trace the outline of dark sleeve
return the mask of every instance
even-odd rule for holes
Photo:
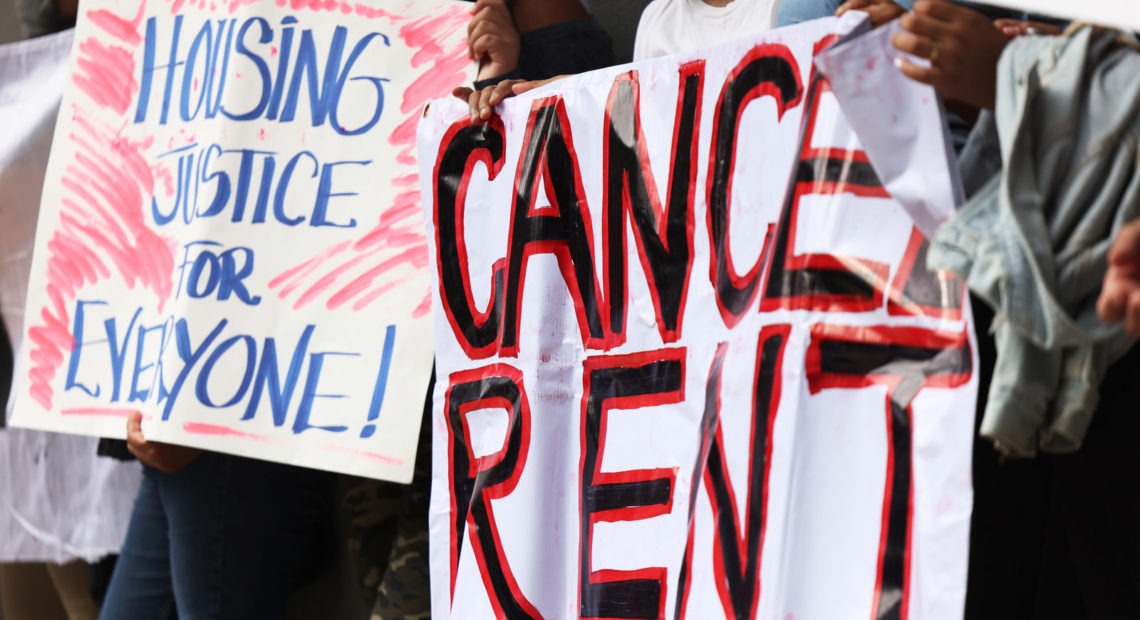
[[[610,37],[592,18],[565,22],[545,27],[522,35],[519,66],[514,72],[493,78],[477,81],[475,87],[480,89],[506,79],[538,80],[565,74],[576,74],[616,64]]]
[[[126,441],[115,439],[101,438],[98,443],[96,452],[98,456],[107,457],[122,461],[132,461],[136,459],[129,451]]]
[[[592,18],[555,24],[522,35],[522,42],[519,71],[523,79],[545,79],[559,75],[581,73],[615,64],[612,42],[608,34]]]

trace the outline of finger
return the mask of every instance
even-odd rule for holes
[[[928,17],[940,22],[954,22],[981,15],[977,12],[945,0],[917,0],[913,7],[913,13],[917,16]]]
[[[1024,22],[1026,30],[1032,29],[1037,31],[1040,34],[1057,36],[1063,33],[1063,29],[1056,25],[1037,21],[1028,21]]]
[[[874,3],[873,0],[849,0],[843,3],[837,10],[835,16],[841,16],[848,11],[853,10],[861,10],[869,6]]]
[[[931,39],[936,40],[940,40],[946,37],[951,32],[950,23],[927,15],[920,15],[914,11],[903,16],[899,23],[905,31]]]
[[[481,97],[481,91],[472,90],[469,96],[468,100],[469,106],[470,120],[473,124],[479,120],[479,113]]]
[[[517,95],[536,89],[552,82],[564,79],[570,76],[565,74],[546,79],[521,82],[515,83],[512,87],[514,94]]]
[[[451,93],[453,97],[457,98],[464,101],[468,101],[470,95],[474,90],[468,87],[461,86],[453,89]]]
[[[895,59],[895,66],[906,76],[916,81],[933,86],[937,88],[942,74],[936,66],[926,67],[917,66],[905,58],[899,57]]]
[[[476,0],[474,6],[471,10],[472,15],[477,15],[490,8],[492,9],[497,5],[503,4],[502,0]]]
[[[493,93],[502,86],[502,81],[500,83],[492,87],[485,88],[480,94],[479,113],[479,118],[484,121],[490,119],[492,112],[492,105],[491,101]]]
[[[504,80],[497,85],[491,93],[488,103],[492,107],[499,105],[504,100],[509,97],[514,96],[513,85],[518,82],[515,80]]]
[[[482,35],[472,43],[472,48],[476,59],[482,59],[486,56],[491,55],[493,56],[495,52],[505,51],[509,44],[504,39],[495,33],[487,33]]]
[[[472,59],[475,58],[471,43],[472,43],[474,30],[485,20],[485,17],[478,14],[479,10],[480,10],[478,4],[476,7],[472,9],[472,19],[468,22],[466,30],[467,31],[468,57]]]
[[[478,24],[469,28],[468,41],[470,45],[474,46],[474,42],[484,35],[489,34],[499,35],[501,36],[509,32],[514,28],[512,23],[509,28],[507,23],[496,20],[481,20]]]
[[[1114,276],[1111,269],[1097,302],[1097,312],[1100,319],[1107,324],[1114,324],[1120,321],[1123,317],[1128,296],[1128,292],[1119,278]]]
[[[1112,244],[1108,257],[1109,263],[1116,266],[1129,267],[1135,268],[1135,264],[1140,262],[1140,221],[1136,221],[1121,228]]]
[[[866,9],[867,14],[870,16],[873,26],[877,27],[887,23],[906,13],[905,9],[898,5],[893,3],[883,3]]]
[[[921,58],[925,58],[930,59],[933,54],[934,44],[932,40],[926,37],[916,35],[909,32],[901,31],[892,34],[891,41],[896,50]]]
[[[1133,289],[1129,295],[1127,301],[1127,307],[1125,313],[1125,328],[1128,333],[1134,336],[1140,336],[1140,289]]]
[[[146,445],[146,440],[141,429],[142,416],[141,412],[135,411],[128,417],[127,424],[127,436],[128,442],[133,440],[140,445]]]

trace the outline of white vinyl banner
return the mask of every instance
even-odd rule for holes
[[[428,260],[415,161],[415,129],[426,102],[471,79],[465,36],[471,5],[447,0],[231,1],[84,0],[43,198],[27,303],[26,345],[19,363],[13,426],[123,438],[126,417],[140,410],[147,438],[402,482],[409,481],[432,361]]]
[[[421,181],[430,235],[437,353],[430,525],[433,615],[439,618],[761,618],[777,620],[949,619],[962,617],[971,503],[970,467],[976,384],[972,328],[962,282],[925,269],[925,238],[880,181],[823,76],[813,71],[813,55],[862,26],[855,15],[808,23],[710,50],[588,73],[509,99],[489,122],[473,124],[461,101],[435,101],[418,131]],[[951,191],[945,146],[913,150],[909,165],[937,191]],[[921,204],[954,204],[952,195]]]

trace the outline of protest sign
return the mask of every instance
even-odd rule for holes
[[[144,432],[152,439],[393,480],[410,481],[419,422],[432,362],[427,261],[414,152],[415,128],[425,102],[470,79],[465,40],[469,4],[439,1],[386,0],[317,2],[85,0],[41,210],[28,304],[27,345],[21,358],[13,424],[34,428],[122,437],[131,410],[145,413]]]
[[[8,428],[0,429],[0,562],[44,562],[63,563],[79,558],[93,561],[117,551],[122,544],[141,475],[138,463],[125,463],[97,456],[95,438]],[[10,129],[0,134],[0,326],[6,333],[14,350],[19,348],[23,322],[23,308],[39,203],[55,122],[67,75],[67,60],[73,34],[66,32],[29,41],[0,46],[0,122]],[[11,359],[0,359],[0,373],[11,376]],[[12,353],[1,349],[0,356]]]
[[[961,281],[925,269],[925,239],[874,172],[824,78],[813,71],[813,55],[863,23],[850,15],[796,26],[719,48],[584,74],[508,100],[487,124],[472,124],[461,102],[436,101],[420,128],[419,154],[426,215],[434,226],[431,244],[437,354],[431,511],[433,616],[464,618],[769,618],[773,619],[960,618],[963,610],[971,498],[970,469],[976,382],[972,327]],[[915,153],[912,161],[937,191],[951,189],[943,146]]]

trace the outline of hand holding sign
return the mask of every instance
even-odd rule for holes
[[[896,49],[930,61],[929,66],[921,66],[901,57],[897,62],[900,70],[911,79],[933,86],[944,97],[966,103],[979,108],[992,109],[994,105],[997,61],[1009,39],[985,17],[977,11],[942,0],[917,0],[914,11],[901,17],[901,25],[904,31],[894,34],[892,41]]]
[[[141,426],[143,415],[136,411],[128,418],[127,429],[127,442],[129,451],[144,464],[168,474],[175,473],[194,461],[203,452],[198,449],[158,442],[149,441],[144,437]]]

